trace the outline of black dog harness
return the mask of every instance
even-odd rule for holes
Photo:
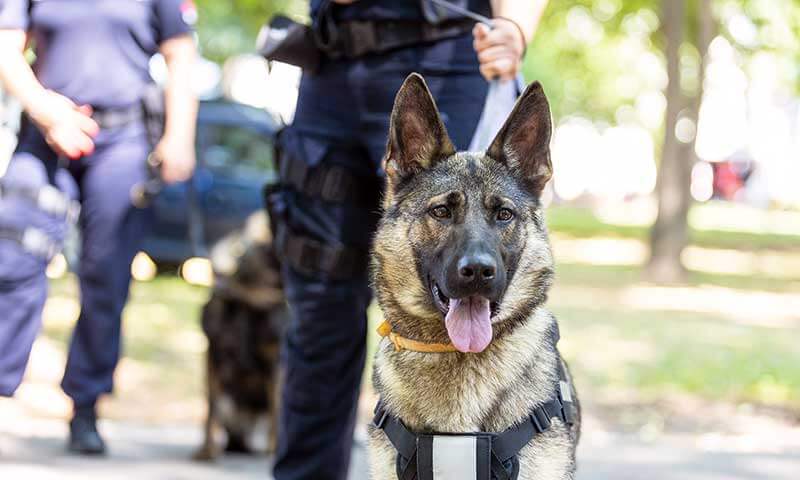
[[[399,480],[517,480],[519,473],[518,453],[536,436],[548,430],[552,424],[552,419],[557,418],[569,426],[576,422],[576,408],[572,398],[570,386],[561,367],[557,397],[535,408],[529,416],[516,425],[500,433],[479,432],[462,434],[444,433],[416,433],[411,431],[396,417],[387,411],[381,400],[375,408],[374,426],[382,430],[397,451],[396,469]]]

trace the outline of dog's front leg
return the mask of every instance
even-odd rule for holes
[[[214,434],[219,425],[217,414],[216,401],[218,388],[217,384],[216,375],[210,357],[210,353],[207,353],[207,373],[206,382],[208,405],[208,411],[206,421],[204,427],[204,444],[193,454],[192,459],[199,461],[212,461],[216,459],[220,452],[219,446],[215,443]]]

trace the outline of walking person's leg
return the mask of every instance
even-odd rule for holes
[[[41,192],[58,202],[70,202],[75,194],[75,188],[68,174],[56,168],[56,158],[45,145],[29,145],[23,142],[10,161],[8,169],[0,182],[0,396],[12,396],[21,382],[32,346],[41,325],[41,317],[47,293],[47,280],[45,272],[49,258],[33,251],[20,241],[25,232],[31,229],[43,235],[41,239],[52,246],[52,253],[63,244],[67,224],[65,216],[42,210],[34,198]],[[55,186],[61,193],[51,189]]]
[[[85,164],[77,178],[81,193],[83,207],[80,222],[82,245],[79,272],[81,299],[81,312],[72,337],[62,387],[67,395],[73,400],[75,414],[71,424],[71,449],[81,453],[103,453],[104,445],[96,430],[95,405],[99,395],[112,392],[114,371],[120,356],[121,332],[121,315],[127,299],[131,277],[130,266],[146,231],[148,211],[138,210],[131,205],[130,190],[135,184],[146,180],[145,158],[149,150],[144,136],[134,138],[101,144],[92,156],[84,160]]]

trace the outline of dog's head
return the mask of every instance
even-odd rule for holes
[[[422,77],[412,73],[398,92],[393,109],[387,151],[384,162],[387,179],[383,216],[374,243],[373,277],[381,306],[396,332],[404,336],[431,342],[451,341],[461,352],[481,352],[497,337],[525,321],[535,307],[543,302],[552,277],[552,260],[539,199],[552,171],[549,152],[551,125],[549,107],[541,86],[537,82],[528,87],[487,151],[483,153],[457,152],[449,138],[434,101]]]

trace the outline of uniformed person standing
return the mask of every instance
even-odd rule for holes
[[[328,50],[319,70],[302,78],[294,123],[281,135],[281,187],[268,197],[276,229],[276,246],[284,262],[284,283],[293,318],[283,350],[286,373],[274,475],[277,480],[344,480],[347,474],[360,385],[365,358],[366,310],[372,298],[367,275],[368,249],[378,218],[380,190],[383,184],[380,162],[385,150],[389,118],[395,94],[408,74],[421,72],[433,94],[454,144],[460,149],[467,149],[479,119],[487,92],[487,79],[515,77],[520,67],[521,59],[544,7],[545,0],[456,0],[459,5],[494,19],[494,29],[438,8],[427,0],[385,0],[311,0],[311,15],[318,43]]]
[[[188,179],[195,165],[194,136],[197,101],[189,85],[197,51],[191,29],[197,15],[191,0],[0,0],[0,80],[4,88],[19,100],[25,112],[18,144],[5,174],[0,180],[0,395],[11,396],[20,383],[34,338],[39,330],[47,286],[44,267],[61,247],[68,223],[77,215],[76,200],[82,205],[78,222],[83,239],[79,267],[81,311],[71,342],[62,388],[74,402],[74,414],[70,424],[70,450],[81,453],[103,453],[104,444],[96,429],[95,403],[100,395],[112,391],[113,375],[120,353],[120,317],[128,295],[131,261],[138,249],[147,223],[147,211],[131,207],[131,187],[148,179],[146,158],[154,146],[146,134],[142,97],[150,84],[149,61],[157,51],[164,55],[170,76],[165,92],[166,122],[163,136],[153,151],[163,161],[162,176],[167,183]],[[24,55],[26,45],[33,45],[36,61],[30,67]]]

